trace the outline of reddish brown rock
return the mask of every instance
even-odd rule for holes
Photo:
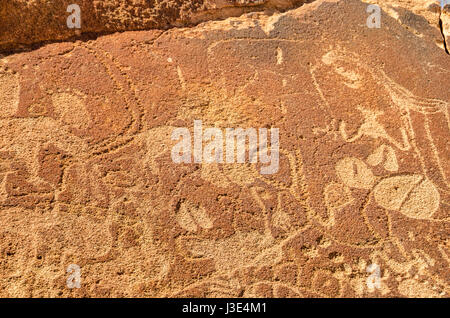
[[[362,297],[449,297],[450,152],[449,148],[450,58],[430,37],[417,36],[384,12],[380,30],[366,27],[367,4],[354,0],[321,0],[281,14],[254,13],[221,21],[204,23],[192,28],[131,32],[100,37],[94,41],[52,44],[31,52],[11,55],[0,60],[0,238],[0,292],[1,296],[108,297],[216,297]],[[279,128],[280,160],[278,172],[271,175],[260,175],[260,164],[193,163],[175,164],[171,157],[173,130],[182,126],[192,130],[194,120],[202,120],[204,127],[231,128]],[[82,267],[81,289],[68,289],[66,268],[72,263]],[[379,268],[380,274],[379,289],[367,282]]]
[[[445,40],[445,44],[447,52],[449,52],[450,50],[450,4],[449,4],[445,6],[444,10],[441,11],[440,20],[440,25],[443,36]]]
[[[382,7],[389,15],[395,19],[409,31],[421,37],[427,37],[435,41],[437,45],[448,52],[449,48],[450,38],[449,11],[450,5],[448,4],[442,8],[442,0],[382,0],[362,0],[368,3],[375,4],[375,3]],[[432,25],[432,29],[428,27]]]
[[[0,4],[0,51],[15,51],[32,48],[50,42],[72,39],[81,39],[92,38],[104,34],[125,31],[157,29],[165,29],[177,26],[190,26],[205,21],[236,16],[252,11],[266,11],[271,12],[297,7],[309,0],[191,0],[187,1],[175,0],[135,0],[131,1],[125,0],[65,0],[61,1],[43,0],[3,0]],[[72,6],[69,10],[67,6],[77,4],[80,9],[80,27],[68,28],[67,20],[74,12]]]

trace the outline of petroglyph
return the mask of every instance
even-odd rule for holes
[[[431,218],[439,207],[440,199],[439,193],[433,183],[429,180],[425,179],[421,176],[415,175],[410,176],[400,176],[392,177],[382,180],[374,189],[374,195],[378,204],[387,209],[400,211],[407,216],[412,218],[425,219]]]
[[[91,119],[90,115],[87,111],[85,103],[82,97],[76,96],[75,94],[65,93],[58,93],[53,95],[52,96],[52,100],[55,110],[56,115],[61,121],[63,125],[67,125],[73,128],[80,129],[88,129],[91,123]]]
[[[283,63],[283,51],[279,46],[277,49],[277,64],[279,65]]]
[[[0,67],[0,107],[2,110],[0,114],[0,118],[10,117],[15,115],[18,109],[19,101],[19,90],[20,90],[18,74],[13,74],[10,72],[5,72]]]
[[[10,55],[0,61],[0,295],[14,297],[375,297],[421,296],[448,297],[449,239],[449,139],[450,63],[445,52],[386,16],[380,29],[372,30],[365,26],[367,4],[356,0],[317,0],[298,9],[275,15],[260,13],[201,24],[191,28],[119,33],[84,42],[64,42],[47,45],[30,52]],[[243,159],[244,163],[172,162],[171,149],[178,142],[171,139],[172,132],[181,127],[193,134],[192,122],[197,120],[222,131],[228,127],[279,129],[278,172],[264,176],[260,171],[264,164]],[[81,288],[68,289],[64,278],[69,264],[79,264],[83,272]],[[380,281],[373,290],[367,287],[368,267],[373,263],[380,267]]]
[[[336,170],[337,174],[344,184],[345,184],[349,187],[367,189],[371,188],[375,182],[375,177],[371,171],[364,162],[356,158],[347,157],[343,159],[336,164]]]
[[[391,147],[386,145],[382,145],[376,149],[367,159],[367,163],[371,165],[372,166],[376,166],[382,163],[383,163],[383,167],[387,170],[391,172],[395,172],[399,169],[397,158],[394,149]]]
[[[325,188],[324,193],[327,204],[331,209],[335,209],[340,208],[351,203],[353,199],[350,189],[346,186],[342,184],[336,183],[329,183]]]
[[[206,213],[204,209],[200,206],[201,207],[195,206],[192,202],[189,201],[181,203],[177,213],[177,220],[182,227],[188,231],[197,231],[199,228],[208,229],[213,227],[213,223]]]

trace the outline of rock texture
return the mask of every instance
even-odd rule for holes
[[[450,4],[445,6],[444,10],[441,11],[440,18],[440,25],[442,34],[444,38],[446,52],[450,54]]]
[[[0,53],[16,52],[36,48],[47,43],[64,40],[91,39],[104,34],[127,31],[157,29],[166,29],[174,27],[192,26],[201,22],[238,16],[248,12],[263,11],[267,14],[294,8],[315,0],[192,0],[188,1],[172,0],[80,0],[76,1],[68,0],[59,1],[43,0],[3,0],[0,4]],[[396,19],[411,32],[417,35],[430,37],[442,48],[448,50],[450,31],[450,5],[444,10],[440,9],[439,1],[433,0],[363,0],[368,3],[380,5],[387,13]],[[81,29],[69,29],[67,25],[67,18],[71,13],[67,13],[67,7],[72,3],[79,4],[81,11]],[[434,26],[430,30],[429,25]]]
[[[384,12],[380,29],[366,28],[367,4],[356,0],[319,0],[282,14],[253,13],[188,28],[132,32],[103,36],[95,40],[51,44],[31,52],[10,55],[0,61],[0,295],[11,297],[191,297],[381,297],[450,297],[450,213],[450,151],[448,142],[450,135],[450,59],[431,37],[419,36]],[[275,127],[280,129],[280,169],[275,175],[260,175],[257,164],[176,164],[171,160],[172,132],[177,126],[192,129],[193,120],[202,120],[205,127]],[[81,288],[68,289],[66,269],[71,263],[81,266]],[[367,282],[377,267],[380,272],[380,285],[373,289]],[[435,32],[434,26],[424,26],[424,32]]]
[[[14,51],[27,49],[41,45],[47,42],[62,40],[91,38],[103,34],[121,31],[127,31],[151,29],[164,29],[176,26],[186,26],[209,20],[241,15],[246,12],[258,10],[265,10],[269,12],[289,9],[301,5],[309,0],[162,0],[54,0],[1,0],[0,5],[0,51]],[[66,10],[70,4],[78,4],[81,10],[81,29],[69,29],[67,25],[67,19],[71,13]]]
[[[426,0],[364,0],[365,2],[370,3],[377,4],[383,8],[387,13],[395,19],[409,31],[421,37],[428,37],[435,40],[437,45],[443,49],[448,53],[450,44],[450,4],[444,4],[442,9],[442,1]],[[430,30],[429,26],[433,26],[434,28]]]

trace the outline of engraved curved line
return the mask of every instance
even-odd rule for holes
[[[329,114],[331,113],[330,106],[324,95],[324,94],[318,83],[317,79],[315,75],[315,70],[316,68],[311,66],[309,69],[309,71],[312,77],[314,86],[316,89],[321,99],[324,103],[325,104]],[[323,109],[323,105],[319,105],[322,109]]]
[[[447,180],[446,175],[442,167],[437,148],[431,135],[429,123],[429,119],[426,115],[425,118],[424,124],[427,137],[430,143],[430,146],[433,152],[437,165],[442,176],[445,184],[449,188],[449,184]],[[438,185],[435,186],[439,187]],[[448,191],[449,190],[445,191],[448,192]]]
[[[92,150],[91,153],[92,156],[101,156],[105,154],[105,153],[109,153],[111,149],[117,149],[121,148],[125,146],[134,140],[135,135],[140,129],[140,113],[137,119],[133,115],[134,112],[130,110],[130,107],[126,106],[127,111],[131,116],[131,124],[125,127],[125,131],[121,133],[112,140],[105,140],[99,143],[96,147],[104,148],[102,149]],[[117,67],[120,72],[120,66],[119,68],[113,60],[113,65],[106,63],[104,59],[100,57],[96,52],[101,50],[99,49],[90,44],[85,44],[84,47],[90,53],[101,63],[108,75],[114,83],[114,85],[118,88],[117,90],[126,101],[128,96],[123,91],[127,91],[116,77],[111,70],[111,66]],[[138,98],[135,95],[132,89],[128,89],[136,102],[138,102]],[[111,60],[107,53],[101,49],[102,54]],[[131,135],[126,136],[125,134],[130,133],[131,131]],[[137,125],[137,127],[132,128],[130,127]],[[125,79],[130,86],[126,78]]]
[[[339,129],[343,139],[347,142],[351,143],[359,139],[363,136],[369,136],[375,139],[383,138],[395,146],[399,149],[403,151],[408,151],[411,147],[411,146],[408,140],[407,134],[404,128],[399,128],[402,135],[403,144],[401,144],[393,138],[387,133],[382,125],[376,120],[377,116],[381,114],[381,112],[373,112],[372,115],[374,116],[369,116],[369,112],[365,110],[359,109],[363,114],[365,118],[364,123],[359,127],[357,131],[354,135],[350,137],[346,131],[346,123],[343,121],[340,122]]]

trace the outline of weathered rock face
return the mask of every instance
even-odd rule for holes
[[[64,0],[60,1],[46,0],[1,0],[0,5],[0,51],[15,51],[39,45],[43,43],[69,39],[86,38],[112,32],[153,29],[164,29],[176,26],[186,26],[209,20],[237,16],[247,12],[258,10],[265,10],[269,11],[284,10],[298,6],[309,0],[191,0],[187,1],[179,0],[84,0]],[[76,4],[80,7],[81,15],[81,29],[67,27],[67,19],[73,11],[72,7],[67,13],[68,5]]]
[[[113,32],[156,29],[166,29],[172,27],[190,26],[206,21],[238,16],[253,11],[263,11],[270,13],[294,8],[315,0],[198,0],[194,1],[164,0],[159,1],[149,0],[108,0],[104,1],[80,0],[75,2],[81,9],[81,28],[68,28],[67,19],[73,11],[67,12],[68,5],[75,4],[72,0],[55,1],[47,0],[5,0],[0,3],[0,52],[10,52],[28,49],[47,43],[64,40],[87,39]],[[380,5],[386,12],[396,19],[410,31],[417,35],[431,37],[443,50],[449,41],[450,31],[449,5],[443,12],[436,0],[425,1],[421,0],[367,0],[366,2]],[[446,44],[441,33],[446,37]]]
[[[450,50],[450,5],[447,5],[441,13],[440,16],[440,23],[441,29],[443,36],[445,39],[445,44],[447,52],[448,54]]]
[[[356,0],[320,0],[288,12],[271,16],[255,13],[185,29],[131,32],[101,37],[94,41],[52,44],[31,52],[13,55],[0,59],[0,296],[192,296],[343,297],[370,296],[449,297],[450,175],[449,58],[430,38],[416,36],[383,12],[381,29],[368,29],[366,4]],[[192,129],[194,120],[201,120],[205,128],[279,128],[279,169],[275,174],[260,175],[260,163],[174,163],[170,154],[177,141],[170,137],[176,128]],[[73,263],[82,267],[81,289],[68,289],[66,268]],[[378,267],[380,274],[379,286],[366,282]]]
[[[443,9],[441,1],[431,0],[362,0],[368,3],[378,4],[388,14],[395,19],[409,31],[421,37],[427,37],[434,40],[437,45],[448,52],[449,39],[450,33],[449,17],[450,11],[450,4],[445,5]]]

